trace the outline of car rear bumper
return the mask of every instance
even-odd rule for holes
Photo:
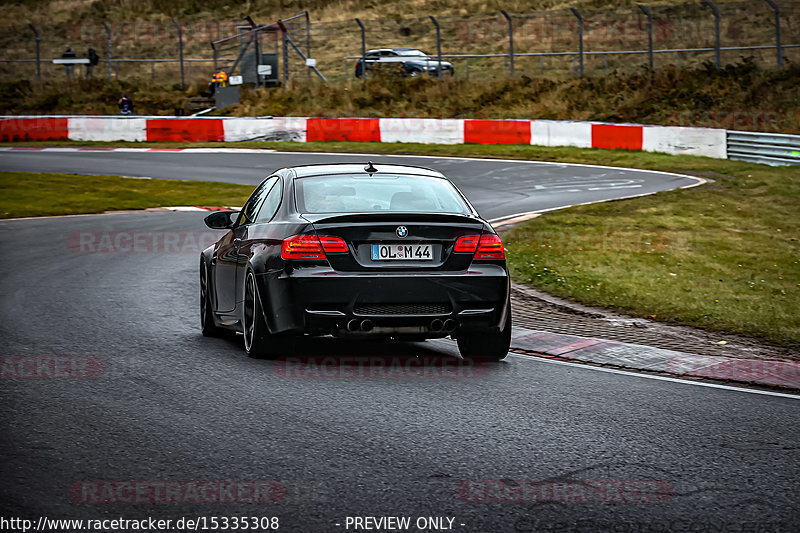
[[[508,311],[509,280],[506,268],[501,264],[472,264],[466,272],[392,273],[337,272],[328,267],[316,266],[297,268],[292,271],[258,276],[259,286],[266,321],[271,332],[319,335],[332,334],[340,336],[403,336],[426,338],[441,337],[461,331],[497,331]]]

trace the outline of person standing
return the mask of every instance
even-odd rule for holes
[[[215,82],[217,83],[217,87],[227,87],[228,83],[228,75],[224,70],[220,69],[215,76]]]
[[[228,81],[228,76],[226,72],[222,69],[218,69],[212,77],[212,79],[208,87],[209,87],[208,96],[210,97],[215,95],[217,87],[227,87]]]
[[[74,75],[74,64],[70,63],[68,64],[64,64],[65,73],[68,80],[73,79]],[[76,59],[76,54],[72,51],[71,46],[67,45],[65,50],[61,57],[64,59]]]
[[[122,115],[132,115],[134,106],[132,100],[123,93],[118,103]]]
[[[86,78],[93,78],[93,70],[95,66],[99,63],[99,57],[98,55],[92,46],[89,46],[87,52],[87,57],[90,62],[86,64]]]

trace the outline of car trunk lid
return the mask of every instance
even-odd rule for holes
[[[394,271],[425,270],[457,271],[468,269],[474,254],[453,252],[457,238],[469,235],[481,235],[485,228],[483,221],[473,216],[450,214],[388,213],[371,213],[367,214],[328,215],[303,215],[312,225],[318,236],[330,236],[344,239],[349,252],[326,254],[331,265],[336,271],[376,271],[381,269]]]

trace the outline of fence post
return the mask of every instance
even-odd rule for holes
[[[772,0],[765,0],[771,6],[774,11],[775,23],[776,47],[776,53],[778,69],[781,70],[783,65],[783,53],[781,44],[780,29],[780,15],[779,6]]]
[[[440,27],[438,22],[433,15],[429,16],[436,28],[437,47],[438,59],[437,76],[440,80],[442,77],[442,63],[441,48]]]
[[[583,44],[583,19],[582,17],[576,8],[570,8],[572,12],[578,20],[579,51],[579,67],[580,77],[583,77],[584,73],[584,67]]]
[[[713,13],[715,20],[715,65],[717,69],[721,69],[720,50],[720,27],[719,22],[720,18],[719,11],[716,5],[710,0],[704,0],[704,3],[710,7]]]
[[[311,59],[311,51],[310,44],[311,40],[310,31],[310,18],[309,13],[306,9],[305,13],[306,25],[306,46],[307,50],[306,57]],[[307,67],[307,72],[309,80],[311,79],[311,67]]]
[[[510,76],[513,77],[515,68],[514,67],[514,58],[513,35],[513,24],[512,19],[509,15],[505,10],[500,10],[501,14],[506,18],[508,24],[509,44],[509,56]]]
[[[258,70],[262,60],[261,55],[261,48],[259,40],[260,39],[261,31],[254,24],[254,28],[251,31],[253,40],[254,48],[255,69],[256,73],[255,82],[255,87],[260,89],[261,85],[261,75]]]
[[[282,27],[283,45],[283,63],[284,85],[284,92],[288,92],[289,71],[289,67],[288,63],[289,59],[288,49],[287,34],[285,27]]]
[[[254,53],[254,60],[253,65],[255,80],[255,87],[260,89],[261,82],[260,78],[259,67],[261,60],[261,56],[259,44],[259,27],[250,16],[246,16],[245,19],[250,26],[250,40],[253,44]],[[282,20],[278,20],[278,25],[285,38],[286,30]],[[284,58],[288,60],[288,54],[284,50]],[[286,46],[286,41],[284,38],[284,49]],[[245,48],[245,49],[249,47],[249,42]],[[285,78],[288,80],[288,73]],[[288,66],[284,68],[288,70]],[[235,69],[231,68],[231,72]],[[234,63],[235,68],[236,63]]]
[[[179,49],[180,72],[181,76],[181,90],[185,89],[184,63],[183,49],[182,32],[182,27],[176,19],[172,20],[178,31]]]
[[[29,27],[33,32],[35,36],[36,63],[37,77],[39,79],[41,79],[40,50],[40,37],[38,32],[34,25],[29,23]]]
[[[365,56],[366,52],[365,43],[365,28],[363,22],[358,18],[353,19],[356,21],[360,28],[361,34],[361,48],[362,52],[361,61],[361,75],[362,81],[366,80],[366,65]]]
[[[648,41],[648,57],[649,67],[652,71],[654,67],[653,54],[653,36],[652,32],[653,30],[652,17],[651,13],[647,7],[641,4],[637,4],[637,7],[646,15],[647,19]]]
[[[103,27],[105,28],[107,35],[107,53],[108,71],[108,75],[109,79],[113,79],[112,54],[112,35],[110,27],[107,22],[103,21]]]

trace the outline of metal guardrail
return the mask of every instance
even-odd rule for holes
[[[775,165],[800,165],[800,135],[776,134],[757,132],[731,131],[727,130],[727,149],[728,159]]]

